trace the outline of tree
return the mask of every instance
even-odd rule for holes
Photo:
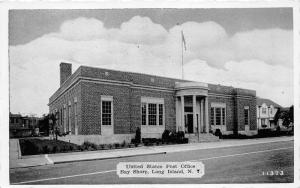
[[[41,132],[45,133],[43,134],[47,136],[49,135],[49,128],[50,130],[49,123],[49,114],[46,115],[45,113],[42,118],[42,119],[39,120],[39,128],[40,132]]]
[[[58,115],[59,117],[59,112],[57,112],[54,114],[55,113],[49,114],[49,129],[51,133],[55,135],[55,139],[57,140],[57,136],[59,135],[59,130],[57,125]]]
[[[287,126],[291,125],[289,124],[294,122],[294,109],[293,104],[285,114],[284,113],[283,120],[283,125]]]

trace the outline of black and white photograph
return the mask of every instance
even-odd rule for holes
[[[77,6],[56,6],[12,6],[7,9],[7,58],[8,102],[6,127],[7,145],[8,185],[108,185],[149,184],[210,184],[227,185],[231,184],[262,185],[295,185],[299,180],[299,169],[295,167],[299,148],[294,146],[294,127],[299,127],[299,122],[294,123],[294,106],[298,112],[299,104],[295,102],[295,84],[299,74],[295,66],[295,31],[295,16],[296,4],[255,6],[255,3],[236,6],[202,6],[199,1],[196,6],[137,7]]]

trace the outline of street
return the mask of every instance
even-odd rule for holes
[[[11,184],[185,184],[222,183],[292,183],[294,180],[294,156],[293,141],[276,142],[260,144],[256,144],[245,146],[231,147],[212,149],[205,149],[190,151],[178,152],[162,154],[103,160],[86,161],[27,168],[10,169],[10,180]],[[131,162],[155,161],[157,162],[172,161],[202,161],[205,166],[205,175],[201,178],[119,178],[116,172],[116,165],[120,162]],[[280,174],[275,175],[274,171],[280,171]]]

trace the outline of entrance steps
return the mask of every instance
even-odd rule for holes
[[[189,139],[189,143],[207,142],[214,142],[219,141],[219,137],[212,135],[214,134],[208,133],[209,134],[205,133],[200,133],[199,140],[198,138],[198,134],[185,134],[185,137]]]

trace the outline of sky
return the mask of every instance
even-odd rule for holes
[[[9,50],[10,72],[10,111],[14,113],[35,114],[39,116],[48,112],[48,105],[49,98],[59,87],[59,65],[61,61],[73,63],[73,72],[81,65],[142,73],[177,78],[181,78],[181,70],[182,66],[181,57],[181,31],[183,31],[187,47],[183,54],[184,60],[183,70],[185,79],[255,90],[258,97],[268,98],[283,106],[293,105],[293,17],[291,8],[272,8],[228,9],[136,9],[50,10],[10,10],[9,15]]]

